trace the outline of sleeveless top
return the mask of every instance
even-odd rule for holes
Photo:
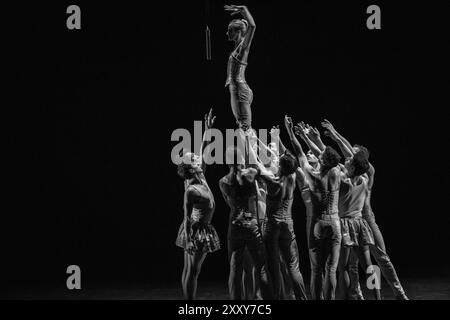
[[[188,188],[192,188],[198,192],[196,196],[196,201],[193,205],[192,213],[190,218],[192,222],[197,222],[205,224],[210,224],[212,219],[215,208],[215,203],[213,195],[211,191],[207,185],[205,189],[195,185],[192,185]]]
[[[245,76],[245,70],[247,65],[248,64],[238,59],[237,55],[242,46],[243,42],[241,42],[232,52],[229,57],[227,67],[227,78],[226,82],[225,87],[231,84],[246,83]]]
[[[350,177],[341,182],[340,192],[339,197],[339,216],[343,218],[362,217],[362,212],[366,198],[368,194],[368,189],[367,180],[360,177],[357,184],[355,185],[352,183]]]

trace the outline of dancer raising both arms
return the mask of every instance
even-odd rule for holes
[[[231,101],[231,105],[233,114],[239,127],[244,131],[251,128],[252,120],[251,104],[253,99],[253,93],[246,81],[245,76],[245,71],[250,48],[256,26],[254,20],[246,6],[226,5],[224,10],[230,11],[233,16],[239,14],[243,15],[243,19],[234,19],[229,24],[227,34],[229,40],[235,42],[235,47],[229,57],[227,68],[227,78],[225,86],[229,86]]]
[[[182,277],[182,286],[185,299],[192,300],[196,298],[197,284],[197,280],[204,260],[207,254],[216,251],[220,249],[220,241],[216,231],[211,223],[215,207],[215,202],[213,194],[210,189],[204,175],[206,167],[204,159],[190,152],[185,152],[182,158],[182,163],[178,165],[178,173],[185,181],[184,206],[184,220],[179,230],[176,245],[184,249],[184,267]],[[205,141],[207,136],[207,131],[212,127],[215,118],[212,117],[212,109],[205,118],[205,127],[204,142],[201,149],[201,154],[209,141]]]
[[[378,224],[376,223],[375,216],[371,207],[371,197],[373,185],[374,183],[375,169],[369,161],[369,169],[367,173],[368,181],[368,198],[362,212],[362,216],[368,223],[373,233],[375,245],[369,247],[371,255],[374,257],[386,280],[392,289],[396,298],[400,300],[408,300],[408,299],[398,277],[395,269],[387,253],[384,240]],[[341,148],[343,153],[347,153],[349,157],[353,157],[358,151],[363,151],[369,156],[367,149],[358,145],[352,146],[349,141],[340,134],[329,121],[325,119],[322,124],[323,127],[329,131],[331,138],[335,139],[338,144]],[[354,267],[350,271],[354,271]]]
[[[230,267],[229,282],[229,291],[231,300],[240,300],[243,298],[242,291],[242,278],[243,264],[245,249],[247,248],[256,269],[256,277],[260,287],[262,298],[266,300],[273,299],[273,292],[271,280],[267,271],[266,260],[266,253],[258,214],[259,206],[259,196],[260,188],[257,182],[260,177],[257,169],[251,168],[245,168],[245,163],[244,156],[237,147],[229,147],[226,152],[227,162],[229,165],[229,173],[219,181],[219,185],[223,196],[231,211],[229,216],[228,235],[228,254]]]
[[[341,233],[340,222],[338,214],[338,203],[340,183],[338,163],[339,165],[340,155],[332,148],[327,146],[321,154],[319,151],[320,171],[318,172],[309,164],[306,156],[299,142],[294,134],[292,120],[286,116],[286,127],[297,158],[298,157],[300,165],[310,185],[310,189],[312,193],[314,217],[313,226],[313,233],[310,240],[312,248],[310,258],[314,268],[312,275],[318,278],[314,280],[313,299],[320,299],[322,290],[321,274],[325,271],[324,298],[328,300],[334,300],[337,282],[336,273],[339,258],[341,243]],[[305,135],[304,128],[296,127],[296,132],[300,135]]]
[[[267,219],[265,231],[265,239],[268,256],[268,266],[273,282],[275,299],[281,299],[281,286],[280,253],[288,268],[288,274],[290,278],[296,299],[307,300],[305,287],[299,264],[299,254],[292,216],[292,207],[296,178],[296,171],[298,167],[298,162],[295,156],[284,147],[280,139],[279,144],[284,151],[280,158],[277,173],[277,180],[268,184],[267,205]]]

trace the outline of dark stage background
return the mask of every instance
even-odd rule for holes
[[[224,87],[227,57],[232,47],[225,34],[230,16],[221,9],[226,1],[214,1],[208,18],[202,1],[163,3],[123,1],[119,3],[90,4],[81,2],[82,28],[79,32],[66,29],[66,7],[73,3],[24,4],[3,8],[2,20],[7,23],[4,45],[7,87],[1,115],[3,157],[1,244],[2,291],[24,288],[65,287],[67,266],[73,264],[81,266],[84,288],[98,284],[144,283],[156,286],[179,281],[183,264],[182,251],[173,244],[182,218],[183,185],[170,159],[172,131],[177,128],[193,129],[194,120],[201,120],[210,107],[214,108],[219,129],[234,128],[228,93]],[[249,59],[247,79],[255,94],[253,106],[255,128],[267,128],[282,123],[284,113],[318,126],[323,118],[329,119],[351,142],[366,145],[371,151],[371,160],[377,170],[373,206],[391,257],[401,277],[449,275],[450,262],[448,252],[450,219],[447,205],[449,176],[447,151],[449,91],[448,35],[444,31],[444,10],[429,3],[421,5],[403,1],[378,2],[350,1],[329,2],[315,1],[244,1],[255,18],[257,28]],[[200,280],[226,283],[228,275],[226,247],[227,208],[220,194],[217,181],[228,171],[224,164],[208,167],[207,178],[216,197],[217,207],[213,221],[222,239],[223,250],[207,257]],[[309,275],[304,228],[304,206],[298,193],[294,205],[294,216],[302,260],[301,271]],[[366,9],[369,4],[380,4],[382,11],[382,30],[371,31],[366,28]],[[204,30],[207,19],[212,32],[212,62],[205,60]]]

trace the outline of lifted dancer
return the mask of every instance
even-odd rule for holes
[[[243,19],[234,19],[229,24],[227,34],[229,40],[235,42],[235,48],[231,53],[228,60],[226,86],[229,86],[230,95],[233,114],[239,127],[244,131],[251,128],[252,124],[252,118],[251,105],[253,98],[253,93],[245,79],[245,71],[250,48],[256,26],[254,20],[246,6],[226,5],[224,10],[230,11],[233,16],[239,14],[243,15]]]

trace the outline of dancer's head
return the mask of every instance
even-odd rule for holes
[[[370,167],[368,159],[368,154],[366,151],[360,150],[354,155],[352,159],[350,159],[345,163],[345,167],[347,171],[347,176],[351,178],[357,177],[363,174],[367,173]]]
[[[369,150],[365,147],[361,145],[355,144],[353,147],[353,152],[356,153],[360,151],[364,152],[367,156],[368,159],[370,155],[370,154]]]
[[[341,159],[341,157],[332,147],[328,146],[327,146],[320,156],[319,159],[321,167],[321,170],[324,171],[328,170],[338,165]]]
[[[279,160],[279,165],[280,169],[279,170],[279,175],[282,176],[286,176],[295,173],[299,165],[297,160],[295,156],[288,150],[286,150]]]
[[[242,38],[246,33],[248,29],[248,22],[244,19],[234,19],[229,23],[227,32],[228,40],[232,41],[236,41]]]
[[[202,172],[201,165],[201,158],[197,155],[194,153],[187,151],[183,151],[182,157],[182,161],[177,167],[177,171],[179,176],[185,180],[189,180],[195,177],[196,175],[197,174]]]
[[[306,155],[307,160],[309,164],[313,167],[315,167],[319,164],[319,160],[314,154],[311,150],[309,150]]]

